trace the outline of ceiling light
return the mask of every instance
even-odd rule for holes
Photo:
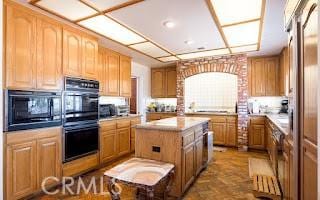
[[[221,25],[222,26],[250,20],[257,19],[261,17],[261,10],[262,4],[264,0],[211,0],[211,3],[218,18]]]
[[[213,56],[229,54],[229,50],[227,49],[217,49],[215,50],[211,50],[200,52],[190,53],[177,55],[178,58],[183,59],[190,59],[204,57]]]
[[[171,21],[165,21],[163,24],[164,26],[168,28],[172,28],[175,27],[175,23]]]
[[[111,39],[126,45],[143,42],[146,41],[144,38],[132,31],[122,25],[107,17],[103,15],[98,15],[100,16],[93,17],[79,22],[79,24],[89,29],[107,37]]]
[[[190,45],[194,43],[194,41],[192,40],[186,40],[184,43],[188,45]]]
[[[175,56],[169,56],[167,57],[162,57],[157,59],[161,61],[164,62],[170,62],[180,60]]]
[[[77,0],[66,0],[68,1],[62,0],[42,0],[35,3],[39,6],[55,13],[68,19],[73,21],[92,15],[97,13],[95,10]]]
[[[224,27],[223,26],[223,31],[228,42],[229,46],[240,46],[245,45],[258,43],[259,37],[260,20],[256,21],[242,24]]]
[[[237,53],[246,52],[253,51],[257,51],[257,44],[253,44],[255,45],[251,45],[236,47],[232,47],[231,49],[232,53]]]
[[[144,42],[146,43],[141,43],[128,46],[130,47],[148,55],[154,57],[160,57],[169,56],[170,54],[166,51],[162,49],[154,44],[150,42]]]

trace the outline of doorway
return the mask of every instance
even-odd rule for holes
[[[137,86],[138,82],[137,77],[132,77],[131,80],[131,89],[130,106],[130,114],[137,114],[137,100],[138,102],[137,92],[138,84]]]

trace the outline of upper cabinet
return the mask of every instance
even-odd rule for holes
[[[114,96],[131,97],[131,58],[121,55],[118,53],[102,47],[99,47],[99,54],[98,74],[100,85],[100,95],[110,96]]]
[[[6,88],[12,88],[27,89],[36,87],[36,21],[36,17],[30,13],[26,10],[21,8],[21,9],[13,5],[6,5],[6,14],[7,12],[6,21],[6,76]]]
[[[289,70],[290,72],[289,64],[289,60],[288,49],[286,46],[282,51],[280,55],[280,61],[279,78],[279,94],[282,96],[288,96],[289,94],[289,88],[290,90],[289,81]]]
[[[98,59],[98,44],[96,39],[83,34],[79,33],[79,31],[64,27],[63,32],[63,69],[64,75],[69,76],[90,79],[97,79]]]
[[[251,96],[279,96],[279,58],[278,56],[275,56],[271,57],[266,57],[252,58],[248,59],[248,64],[249,68],[248,69],[249,91]]]
[[[128,57],[124,56],[120,56],[120,96],[130,97],[131,95],[131,59]]]
[[[176,96],[176,85],[177,87],[176,78],[177,76],[175,67],[168,67],[166,68],[156,68],[151,70],[151,79],[152,81],[151,86],[152,84],[151,91],[151,96],[154,98],[175,98]]]

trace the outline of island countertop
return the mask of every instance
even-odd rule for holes
[[[158,120],[145,123],[136,125],[136,128],[139,129],[148,129],[159,130],[178,131],[183,131],[198,125],[201,124],[208,122],[210,119],[211,118],[197,117],[171,117],[173,118],[169,118]]]

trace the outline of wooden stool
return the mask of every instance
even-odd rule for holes
[[[116,187],[116,183],[122,183],[129,186],[136,187],[137,191],[136,196],[138,200],[140,190],[146,191],[147,199],[153,199],[155,190],[157,186],[161,184],[165,184],[165,189],[163,193],[163,199],[166,199],[169,191],[170,191],[173,180],[174,172],[174,166],[173,164],[156,161],[147,159],[137,158],[133,158],[123,163],[122,163],[107,171],[104,174],[107,178],[108,189],[113,200],[117,200],[120,199],[120,194]]]
[[[253,193],[256,198],[261,197],[269,198],[272,199],[277,200],[281,200],[281,194],[278,182],[275,176],[257,175],[253,175]]]

